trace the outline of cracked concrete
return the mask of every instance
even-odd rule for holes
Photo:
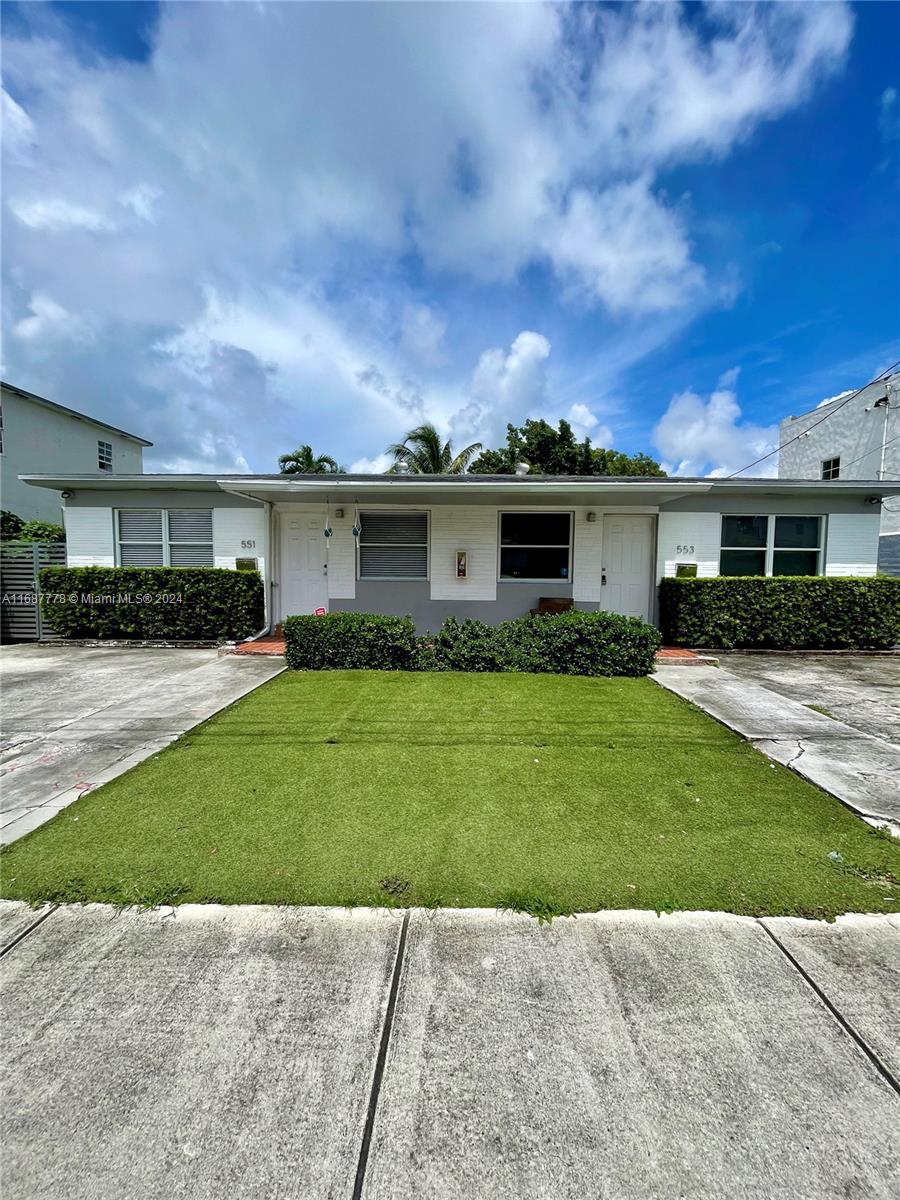
[[[4,1200],[156,1200],[160,1197],[305,1200],[396,1200],[408,1196],[436,1200],[747,1200],[839,1200],[900,1195],[897,1087],[877,1066],[896,1067],[898,1028],[894,1001],[900,982],[900,917],[846,917],[833,924],[768,918],[766,923],[872,1051],[872,1061],[758,920],[721,913],[603,912],[541,925],[528,917],[485,910],[412,910],[405,955],[397,964],[401,915],[380,910],[194,905],[144,914],[92,905],[57,908],[3,957]],[[393,979],[399,980],[380,1090],[372,1092]],[[19,927],[34,914],[0,902],[0,925]],[[369,1102],[375,1119],[367,1158],[361,1151]]]
[[[0,679],[3,689],[3,729],[0,744],[0,843],[8,843],[39,826],[87,791],[109,781],[161,749],[185,732],[284,669],[282,660],[219,657],[216,650],[130,647],[104,648],[52,644],[3,647],[0,653]]]
[[[743,674],[739,676],[727,667],[704,670],[664,666],[652,677],[656,683],[690,701],[752,742],[761,752],[823,788],[871,822],[888,823],[900,833],[900,745],[813,710],[808,704],[816,701],[814,692],[805,704]]]

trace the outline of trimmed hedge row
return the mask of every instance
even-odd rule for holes
[[[383,669],[387,670],[524,672],[600,676],[642,676],[651,672],[661,640],[657,629],[643,621],[606,612],[576,612],[519,618],[492,626],[480,621],[448,618],[436,634],[417,638],[412,618],[358,613],[334,613],[323,616],[294,616],[284,622],[287,666],[297,669]]]
[[[210,640],[240,640],[258,631],[264,623],[264,585],[259,573],[210,568],[128,567],[47,567],[40,574],[42,612],[52,628],[63,637],[87,637],[125,639]]]
[[[703,579],[667,578],[660,586],[660,621],[664,641],[675,645],[727,649],[885,649],[900,643],[900,579],[883,576],[868,578],[790,577],[722,577]]]

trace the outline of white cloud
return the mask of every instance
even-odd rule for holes
[[[362,457],[351,463],[349,470],[352,473],[365,474],[382,474],[388,469],[393,461],[389,455],[385,454],[381,454],[371,458]]]
[[[689,390],[674,396],[653,431],[653,443],[666,460],[669,473],[690,476],[724,476],[740,470],[753,460],[774,449],[778,443],[778,426],[774,425],[764,427],[740,421],[741,411],[732,387],[737,377],[737,368],[720,377],[717,387],[707,399]],[[760,476],[777,476],[777,456],[773,456],[748,473]]]
[[[566,414],[566,419],[572,427],[575,436],[580,440],[589,437],[594,445],[602,447],[609,447],[613,441],[613,434],[611,429],[608,425],[600,423],[596,414],[585,403],[576,403],[571,406]]]
[[[517,285],[526,269],[546,269],[566,298],[659,323],[683,321],[718,295],[718,281],[696,260],[690,205],[661,191],[659,174],[673,165],[722,157],[754,128],[803,100],[819,79],[841,67],[853,23],[844,4],[710,8],[701,20],[676,5],[626,6],[620,9],[531,5],[178,5],[162,6],[150,60],[134,64],[85,54],[65,40],[65,25],[38,21],[39,6],[23,6],[32,36],[4,35],[5,203],[18,219],[7,223],[4,253],[10,372],[77,405],[80,400],[115,422],[125,394],[161,461],[241,457],[269,469],[286,444],[313,439],[325,451],[358,458],[397,436],[413,415],[503,441],[503,427],[548,403],[547,339],[530,332],[482,357],[470,387],[465,379],[482,345],[505,344],[517,321],[514,290],[489,293],[490,328],[450,345],[460,323],[428,286]],[[95,338],[93,366],[71,340],[48,364],[42,335],[64,318],[32,303],[45,296]],[[204,450],[201,421],[241,427],[237,445]],[[422,374],[441,368],[441,387],[423,385]]]
[[[34,230],[56,232],[72,229],[85,229],[93,232],[114,228],[103,214],[79,204],[73,203],[61,197],[48,199],[37,199],[29,201],[15,201],[10,203],[10,207],[16,217],[25,225]]]
[[[423,304],[405,306],[401,321],[401,347],[415,364],[428,368],[442,366],[447,358],[444,343],[447,327],[446,321],[432,308]]]
[[[88,331],[84,322],[55,301],[52,297],[42,293],[35,293],[31,298],[28,305],[29,315],[18,321],[13,328],[14,335],[26,343],[31,342],[38,343],[38,353],[45,353],[60,340],[79,339],[87,335]]]
[[[451,424],[456,438],[461,441],[475,437],[488,446],[503,444],[506,423],[520,424],[527,416],[539,413],[547,398],[546,361],[552,351],[549,340],[538,332],[522,331],[516,336],[508,352],[496,347],[482,353],[472,377],[469,402],[452,418]]]

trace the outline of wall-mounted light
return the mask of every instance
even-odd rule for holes
[[[586,520],[588,523],[592,523],[596,521],[596,512],[592,511],[586,512]]]
[[[344,518],[344,509],[340,507],[335,509],[335,518],[340,519]]]
[[[73,493],[69,490],[63,490],[60,494],[62,499],[66,500],[72,497]]]
[[[457,579],[466,579],[468,574],[467,561],[467,551],[463,550],[457,550],[455,556],[456,564],[455,573]]]

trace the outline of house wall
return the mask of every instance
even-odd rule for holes
[[[498,581],[499,515],[507,505],[429,505],[430,526],[429,579],[412,581],[364,580],[357,579],[357,545],[352,533],[355,510],[345,505],[340,518],[333,507],[328,514],[333,534],[326,545],[328,605],[332,611],[369,611],[413,615],[420,630],[435,630],[449,614],[494,622],[526,614],[545,595],[573,598],[577,609],[593,610],[603,607],[605,589],[602,584],[604,510],[535,504],[535,510],[572,511],[574,543],[571,580],[548,583]],[[70,565],[115,564],[114,515],[115,508],[212,508],[216,566],[233,567],[237,557],[257,557],[265,578],[275,584],[271,614],[274,622],[284,618],[278,585],[280,566],[280,516],[304,511],[326,520],[325,506],[309,504],[275,505],[273,545],[269,547],[266,510],[261,504],[219,491],[121,489],[106,491],[79,489],[65,504]],[[722,513],[807,513],[826,516],[824,570],[827,575],[874,574],[878,548],[879,511],[856,498],[834,495],[827,504],[801,496],[780,497],[761,495],[728,499],[706,496],[674,501],[657,512],[656,580],[674,573],[678,562],[696,562],[700,577],[717,575]],[[469,576],[463,581],[455,577],[455,551],[468,551]],[[607,511],[655,513],[653,509],[636,506]],[[241,545],[255,540],[255,548]]]
[[[213,514],[213,550],[215,567],[234,569],[237,558],[256,558],[263,578],[268,578],[269,558],[267,510],[263,504],[219,491],[129,489],[103,490],[78,489],[65,503],[63,515],[66,530],[67,562],[69,566],[116,566],[115,511],[120,508],[175,509],[211,509]]]
[[[823,460],[837,456],[841,458],[840,479],[876,480],[880,476],[882,439],[886,436],[884,478],[896,481],[900,476],[900,374],[886,381],[866,388],[858,396],[845,402],[840,399],[797,417],[789,417],[780,424],[780,442],[785,444],[779,454],[779,477],[795,479],[820,479]],[[886,536],[900,534],[900,501],[888,500],[881,509],[881,535]],[[875,401],[887,394],[891,403],[885,417],[885,408],[873,408]],[[891,549],[887,547],[884,560],[888,567],[895,561]]]
[[[0,487],[3,509],[13,512],[25,520],[36,519],[60,523],[62,500],[59,492],[31,486],[17,479],[19,474],[98,473],[98,439],[113,445],[113,473],[138,474],[142,472],[142,445],[96,425],[88,419],[62,413],[3,388],[2,393],[3,429],[3,452],[0,456]]]

